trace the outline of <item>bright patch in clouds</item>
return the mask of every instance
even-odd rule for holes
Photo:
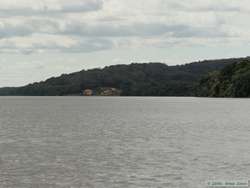
[[[16,66],[7,65],[7,61],[16,61],[23,59],[26,63],[16,67],[25,66],[29,70],[33,61],[40,61],[43,66],[47,67],[52,74],[41,76],[37,79],[67,71],[72,71],[97,66],[105,66],[114,62],[127,63],[131,61],[164,61],[176,63],[186,63],[186,61],[207,58],[212,58],[240,56],[247,56],[250,40],[250,23],[246,21],[250,19],[250,0],[184,0],[180,1],[172,0],[1,0],[0,5],[0,52],[2,56],[6,56],[1,63],[1,67],[10,66],[9,71],[15,71]],[[77,62],[90,62],[86,65],[81,63],[69,67],[73,69],[63,69],[73,59]],[[36,59],[36,54],[45,53],[51,60],[42,59]],[[59,61],[51,61],[57,56],[68,56]],[[20,82],[15,82],[14,85],[30,82],[28,78]],[[2,85],[7,85],[6,79]]]

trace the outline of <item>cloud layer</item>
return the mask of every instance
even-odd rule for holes
[[[21,0],[17,1],[13,0],[4,0],[1,2],[0,13],[1,11],[1,16],[23,16],[38,15],[42,15],[60,13],[86,12],[89,11],[96,11],[102,8],[103,4],[102,0],[76,0],[72,1],[66,0],[36,0],[38,1],[30,0]]]
[[[52,51],[63,52],[75,52],[80,53],[111,49],[115,49],[123,47],[130,48],[136,48],[147,45],[158,47],[181,45],[187,46],[198,45],[211,45],[221,43],[225,43],[230,44],[248,42],[250,38],[249,30],[250,26],[246,21],[250,16],[250,2],[246,0],[237,1],[235,0],[220,0],[216,1],[212,0],[185,0],[181,1],[169,0],[151,0],[147,1],[143,0],[76,0],[72,1],[68,0],[2,0],[0,8],[0,52],[5,53],[23,53],[28,54],[34,52]]]

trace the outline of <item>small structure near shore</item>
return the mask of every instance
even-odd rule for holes
[[[93,90],[89,89],[85,89],[83,92],[83,96],[93,96]]]
[[[100,96],[120,96],[121,94],[121,90],[120,90],[116,88],[105,87],[103,88],[99,88],[98,93]]]
[[[93,90],[91,89],[86,89],[82,91],[82,95],[85,96],[120,96],[122,92],[122,91],[116,88],[108,87],[101,87]]]

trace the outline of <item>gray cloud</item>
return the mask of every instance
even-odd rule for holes
[[[10,24],[6,23],[2,23],[0,27],[0,38],[3,38],[15,36],[24,36],[32,34],[34,31],[31,27],[23,25],[19,25],[17,26]]]
[[[73,52],[84,53],[88,52],[104,50],[111,49],[114,47],[114,44],[112,40],[105,39],[99,38],[93,38],[91,39],[83,39],[78,41],[80,42],[76,45],[69,48],[60,48],[59,50],[63,52]]]
[[[142,44],[145,39],[149,40],[149,43],[155,44],[155,41],[169,41],[173,42],[175,38],[185,40],[190,43],[190,38],[198,40],[205,39],[217,40],[215,38],[226,38],[241,37],[242,33],[249,33],[236,27],[241,23],[236,16],[231,19],[226,19],[228,12],[236,12],[240,14],[239,10],[247,10],[240,5],[231,0],[225,5],[226,0],[219,0],[215,2],[211,0],[186,0],[182,1],[164,0],[145,1],[141,0],[134,1],[130,0],[125,1],[119,0],[76,0],[72,1],[66,0],[45,0],[36,2],[29,0],[22,0],[18,3],[12,0],[2,2],[0,9],[0,50],[5,51],[14,51],[19,49],[25,53],[35,52],[37,47],[38,50],[57,50],[63,52],[86,52],[110,49],[114,47],[119,47],[119,44]],[[57,42],[62,38],[66,40],[66,45],[61,42]],[[67,46],[69,41],[76,44]],[[249,5],[248,1],[243,0],[245,5]],[[38,36],[41,38],[36,38],[36,43],[33,36]],[[140,6],[144,3],[143,7]]]
[[[140,36],[146,36],[161,35],[169,31],[169,29],[166,25],[162,24],[154,23],[130,23],[122,24],[104,23],[90,24],[86,24],[70,23],[65,26],[65,27],[62,33],[66,34],[70,34],[88,36],[110,37],[119,37]]]
[[[46,51],[75,52],[87,52],[111,49],[115,46],[113,41],[118,41],[117,44],[121,44],[122,37],[127,39],[136,37],[138,39],[145,40],[142,38],[163,37],[166,39],[177,38],[209,38],[228,37],[227,33],[216,28],[220,26],[210,27],[201,27],[186,25],[169,25],[162,23],[133,23],[119,24],[115,25],[109,22],[96,24],[89,24],[78,22],[70,23],[58,22],[58,20],[42,19],[30,19],[32,20],[27,20],[18,24],[4,23],[0,28],[0,45],[0,50],[3,52],[14,52],[18,51],[27,54],[39,51]],[[66,43],[70,39],[70,45],[65,47],[60,37],[66,37]],[[31,38],[35,35],[39,35],[34,39]],[[23,36],[24,40],[20,40]],[[71,42],[75,43],[77,44],[71,44]],[[28,46],[24,45],[26,42]],[[52,40],[54,36],[55,40]]]
[[[215,2],[210,1],[198,2],[195,0],[188,0],[186,1],[171,1],[168,3],[167,4],[168,7],[172,9],[181,11],[198,12],[204,12],[208,11],[221,12],[227,12],[242,11],[242,7],[239,6],[239,4],[233,4],[227,1],[219,0]]]
[[[75,38],[73,39],[66,36],[56,37],[50,36],[50,35],[45,37],[40,35],[36,35],[28,39],[16,38],[12,38],[1,40],[0,41],[0,52],[3,53],[18,53],[29,54],[37,52],[52,51],[57,52],[80,53],[87,53],[95,51],[105,50],[110,49],[114,47],[114,44],[112,40],[105,39],[99,38],[94,38],[90,39],[86,38]]]
[[[200,27],[181,24],[175,24],[153,23],[143,23],[139,22],[122,24],[115,24],[107,22],[105,23],[98,22],[94,24],[90,24],[81,22],[60,23],[56,20],[44,19],[30,19],[32,20],[27,20],[18,24],[12,24],[5,22],[3,22],[0,28],[0,38],[7,37],[19,36],[23,36],[30,35],[36,33],[53,34],[66,35],[88,37],[141,37],[160,36],[168,33],[168,36],[179,37],[224,37],[228,34],[219,30],[218,31],[219,25],[215,25],[214,27],[210,27],[202,26]]]
[[[102,9],[103,5],[103,1],[101,0],[88,0],[82,1],[83,0],[79,1],[79,3],[74,4],[73,1],[70,3],[65,5],[65,4],[62,6],[61,11],[66,12],[79,12],[90,11],[94,11]]]
[[[166,35],[166,37],[178,37],[182,38],[199,37],[197,38],[206,37],[226,37],[229,35],[223,31],[220,31],[220,25],[214,25],[213,27],[205,26],[195,26],[180,24],[168,24],[153,22],[155,23],[148,23],[134,22],[136,23],[118,24],[114,25],[113,23],[102,23],[94,24],[76,23],[72,23],[66,24],[62,30],[56,32],[63,34],[93,37],[146,37],[159,36]]]
[[[59,30],[60,26],[58,22],[48,19],[43,19],[39,18],[41,19],[17,19],[12,22],[11,20],[5,19],[4,21],[0,21],[0,38],[5,38],[21,36],[26,36],[31,35],[35,33],[44,33],[46,34],[51,33],[55,33]]]
[[[11,2],[6,5],[4,4],[6,3],[1,4],[0,11],[0,16],[2,17],[19,16],[30,16],[34,15],[39,16],[51,16],[55,14],[74,13],[80,13],[101,10],[103,6],[103,0],[73,0],[75,1],[61,0],[56,1],[54,0],[50,1],[48,0],[40,1],[36,2],[35,0],[32,4],[32,1],[22,0],[18,3],[12,0],[9,1]]]

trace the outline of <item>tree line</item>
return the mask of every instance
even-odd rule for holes
[[[45,81],[34,83],[22,87],[10,88],[0,88],[0,95],[10,95],[33,96],[55,96],[76,95],[80,95],[84,89],[90,89],[97,90],[98,88],[109,87],[120,89],[122,96],[194,96],[198,94],[202,96],[207,92],[204,86],[206,81],[203,79],[201,84],[198,82],[207,74],[214,71],[219,71],[228,65],[233,64],[236,62],[240,62],[245,59],[239,58],[241,59],[235,59],[209,60],[182,65],[171,66],[161,63],[133,63],[129,65],[117,65],[88,70],[84,70],[70,74],[64,74],[58,77],[53,77]],[[197,87],[202,89],[202,92],[197,92]],[[214,75],[219,74],[215,72]],[[246,79],[242,77],[241,79]]]

